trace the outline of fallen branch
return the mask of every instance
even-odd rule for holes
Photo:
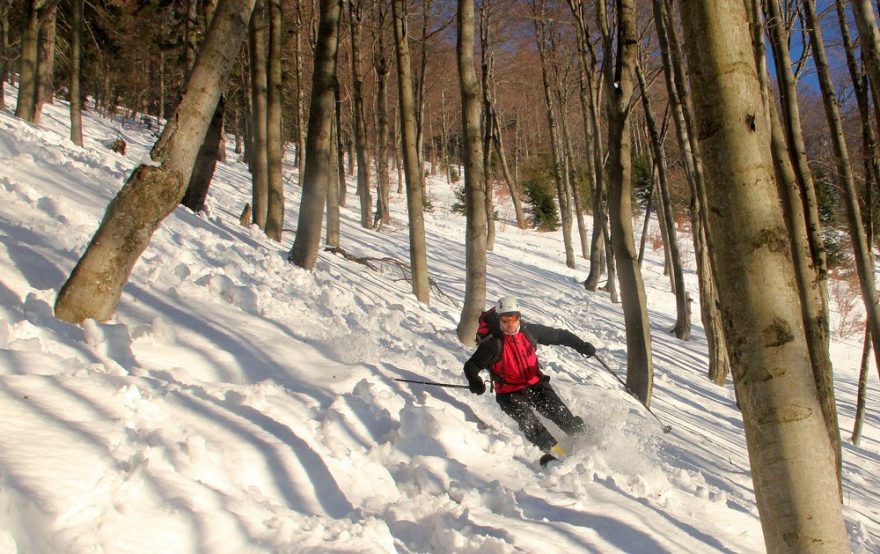
[[[360,257],[349,253],[340,247],[327,247],[324,251],[339,255],[348,260],[365,266],[377,272],[381,272],[381,264],[387,264],[397,267],[401,272],[405,281],[412,283],[411,279],[412,271],[409,265],[394,258],[388,257],[377,258],[373,257]],[[447,300],[455,306],[454,300],[444,293],[437,283],[430,276],[428,279],[429,285],[435,292],[439,296]]]

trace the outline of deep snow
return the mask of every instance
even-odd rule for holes
[[[91,238],[107,204],[136,165],[146,159],[155,134],[133,121],[85,116],[86,147],[81,149],[68,142],[67,104],[47,105],[39,127],[14,119],[11,107],[0,112],[0,465],[0,552],[458,552],[762,552],[763,547],[741,422],[730,386],[719,388],[706,380],[706,344],[696,308],[692,341],[680,342],[670,335],[676,307],[662,268],[662,251],[649,248],[643,269],[650,309],[655,364],[654,412],[674,429],[668,435],[605,369],[563,347],[540,347],[539,354],[558,392],[591,427],[562,464],[544,471],[535,464],[539,454],[500,411],[490,394],[475,398],[466,390],[400,383],[395,377],[465,384],[460,368],[470,352],[454,335],[464,288],[464,220],[450,211],[454,189],[438,175],[428,185],[434,211],[426,215],[430,274],[443,292],[421,306],[394,265],[380,262],[378,272],[323,251],[313,273],[286,263],[292,232],[279,244],[237,221],[249,197],[249,173],[233,152],[218,169],[204,215],[178,208],[160,227],[134,271],[112,322],[70,326],[51,315],[55,296]],[[582,289],[588,263],[579,257],[577,270],[565,268],[560,234],[517,230],[509,207],[501,201],[497,243],[489,257],[488,296],[518,295],[528,319],[569,329],[598,346],[602,359],[623,376],[626,357],[622,312],[605,294]],[[872,368],[862,446],[844,443],[844,509],[853,552],[880,552],[880,457],[877,374]],[[354,255],[408,261],[405,198],[394,193],[394,224],[378,232],[360,229],[353,180],[342,216],[342,247]],[[852,425],[861,342],[857,335],[833,344],[841,427],[846,438]],[[296,226],[300,191],[295,170],[287,164],[286,228]],[[105,144],[118,136],[128,142],[128,156],[112,153]],[[686,275],[692,298],[697,298],[693,269]],[[7,86],[7,106],[14,106],[14,87]]]

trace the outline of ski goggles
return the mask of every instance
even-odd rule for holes
[[[520,321],[522,315],[514,313],[514,314],[499,315],[499,321],[505,324],[512,323],[516,323]]]

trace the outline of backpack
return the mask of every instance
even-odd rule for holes
[[[484,342],[493,337],[498,338],[502,338],[502,334],[496,308],[494,307],[479,314],[478,327],[475,338],[477,348]]]

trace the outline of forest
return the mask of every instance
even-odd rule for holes
[[[653,391],[652,342],[640,262],[646,241],[663,243],[670,289],[676,294],[675,337],[689,341],[693,301],[710,347],[706,378],[720,386],[731,378],[743,419],[767,551],[848,550],[840,508],[841,436],[835,404],[828,302],[844,297],[854,305],[851,332],[863,334],[862,391],[871,361],[880,368],[880,319],[872,251],[880,164],[877,136],[880,119],[880,35],[875,4],[867,0],[582,1],[514,0],[292,2],[285,0],[0,0],[0,75],[18,87],[15,116],[39,126],[43,106],[58,96],[70,102],[70,141],[82,145],[82,109],[127,116],[156,129],[150,162],[136,167],[109,206],[93,239],[61,289],[54,306],[55,317],[73,324],[112,319],[132,269],[161,222],[181,203],[196,213],[203,209],[215,169],[229,139],[251,169],[251,199],[241,216],[276,241],[293,232],[289,262],[313,271],[321,248],[342,248],[339,210],[346,200],[346,176],[356,176],[361,227],[379,232],[390,223],[390,172],[406,195],[410,253],[404,264],[416,300],[431,304],[423,214],[432,210],[425,177],[440,175],[459,188],[459,208],[466,217],[466,286],[456,335],[469,346],[486,298],[487,255],[495,246],[498,198],[512,202],[516,227],[562,231],[565,265],[589,267],[584,290],[607,290],[624,315],[626,327],[626,387],[649,409]],[[293,156],[300,173],[301,196],[298,222],[285,221],[283,156]],[[692,299],[684,286],[683,263],[697,267],[699,298]],[[649,237],[638,225],[653,210],[660,223],[660,237]],[[588,234],[585,215],[596,223]]]

